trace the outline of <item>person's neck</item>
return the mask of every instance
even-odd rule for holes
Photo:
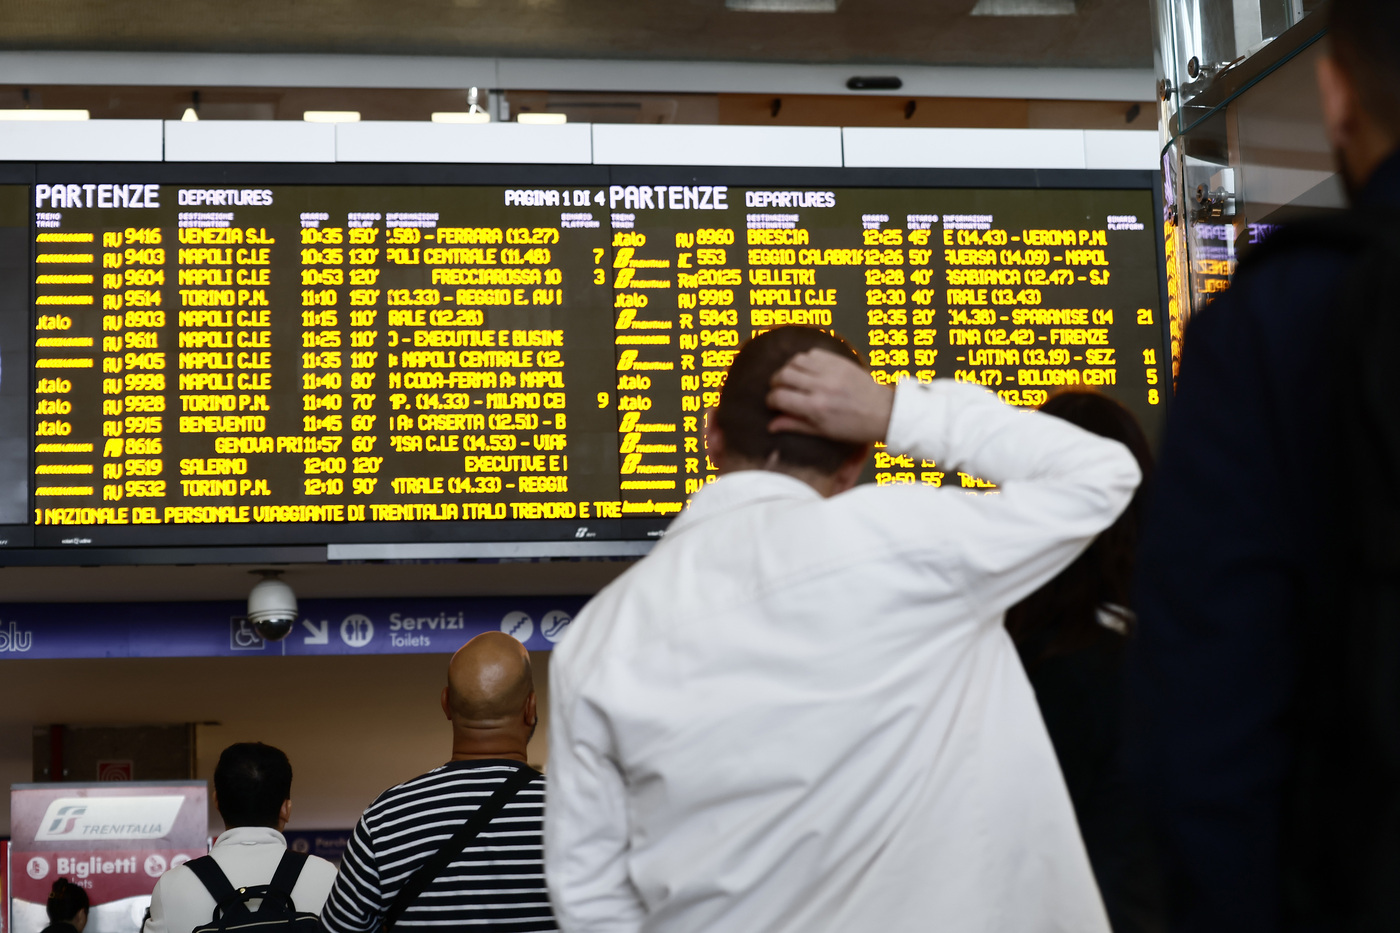
[[[230,825],[226,823],[224,831],[227,832],[236,829],[269,829],[280,833],[285,830],[285,823],[279,819],[278,822],[272,825],[250,824]]]
[[[518,735],[499,732],[486,732],[475,730],[469,734],[459,730],[454,732],[451,761],[491,759],[504,759],[528,762],[527,750],[528,740]]]
[[[722,465],[718,472],[720,476],[746,471],[758,471],[785,475],[798,480],[810,486],[823,497],[828,498],[836,493],[836,477],[814,469],[787,465],[775,460],[769,463],[762,463],[750,460],[740,460],[729,464]]]
[[[1400,151],[1395,140],[1373,128],[1367,132],[1359,134],[1358,140],[1350,147],[1341,153],[1343,176],[1348,185],[1350,197],[1355,201],[1381,167]]]

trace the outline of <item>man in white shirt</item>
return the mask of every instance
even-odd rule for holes
[[[844,342],[809,328],[778,328],[750,341],[730,369],[706,444],[722,477],[699,492],[651,554],[589,603],[553,656],[546,869],[558,925],[567,933],[606,931],[975,931],[1107,933],[1108,925],[1051,744],[1003,621],[1004,611],[1067,566],[1124,509],[1141,477],[1128,449],[1054,418],[1012,409],[978,387],[947,381],[879,387]],[[944,472],[963,469],[1000,485],[994,496],[917,486],[854,486],[871,444],[882,440],[892,454],[935,460]]]
[[[282,832],[290,818],[292,769],[284,752],[262,743],[238,743],[224,749],[214,772],[215,802],[226,828],[213,845],[210,855],[234,888],[268,884],[288,847]],[[154,888],[149,916],[143,927],[143,933],[186,933],[211,921],[216,905],[214,897],[188,865],[179,865],[163,874]],[[296,911],[319,914],[338,873],[332,863],[311,855],[306,861],[291,892]]]

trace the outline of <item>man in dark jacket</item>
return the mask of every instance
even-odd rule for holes
[[[1324,488],[1345,479],[1325,475],[1330,462],[1327,441],[1332,406],[1347,405],[1348,386],[1330,385],[1324,351],[1342,290],[1356,266],[1356,251],[1319,245],[1280,252],[1244,268],[1229,291],[1192,321],[1186,333],[1177,397],[1166,434],[1138,566],[1139,637],[1130,655],[1128,681],[1133,700],[1133,763],[1158,831],[1173,930],[1281,930],[1297,919],[1283,904],[1292,892],[1284,882],[1299,734],[1296,730],[1300,685],[1316,658],[1303,636],[1327,621],[1309,610],[1320,588],[1320,567],[1328,520]],[[1330,52],[1317,69],[1325,123],[1354,204],[1372,212],[1400,213],[1400,4],[1390,0],[1334,0]]]

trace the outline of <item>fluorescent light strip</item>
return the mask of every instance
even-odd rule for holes
[[[725,0],[725,8],[732,11],[749,12],[799,13],[835,13],[841,0]]]
[[[477,112],[433,112],[431,116],[432,122],[437,123],[462,124],[485,124],[491,122],[489,113],[479,111]]]
[[[348,123],[359,122],[362,116],[356,111],[305,111],[303,115],[303,121],[313,123]]]
[[[971,16],[1071,16],[1076,14],[1076,0],[979,0],[970,12]]]
[[[523,112],[517,115],[517,122],[522,124],[543,125],[557,125],[567,123],[567,115],[562,113],[536,112]]]
[[[7,121],[85,121],[89,119],[90,115],[88,110],[32,109],[5,109],[0,111],[0,120]]]

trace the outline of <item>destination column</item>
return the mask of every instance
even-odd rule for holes
[[[178,431],[170,434],[169,460],[177,470],[180,503],[165,509],[165,520],[174,523],[249,523],[249,497],[271,497],[274,486],[271,452],[269,425],[273,399],[271,321],[272,247],[276,239],[264,226],[242,226],[233,211],[183,212],[179,216]]]

